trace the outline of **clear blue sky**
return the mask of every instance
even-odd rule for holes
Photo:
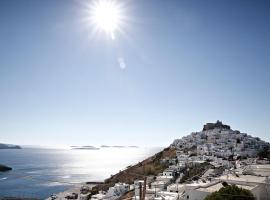
[[[152,0],[130,0],[125,3],[125,14],[128,18],[128,24],[121,27],[125,33],[116,33],[116,40],[111,40],[103,33],[91,35],[91,28],[82,22],[85,1],[56,0],[0,0],[0,142],[46,145],[94,145],[105,144],[154,146],[169,145],[175,138],[179,138],[192,132],[201,130],[204,123],[220,120],[243,132],[259,137],[270,142],[270,1],[240,0],[209,1],[193,0],[180,1]],[[124,58],[126,65],[125,69],[120,68],[116,58],[120,56]]]

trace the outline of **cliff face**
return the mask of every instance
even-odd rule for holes
[[[0,149],[21,149],[21,147],[17,145],[7,144],[0,143]]]

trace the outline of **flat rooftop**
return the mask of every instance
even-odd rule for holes
[[[186,184],[185,185],[185,186],[190,187],[205,186],[211,183],[211,182],[208,181],[204,182],[200,181],[196,182],[194,180],[194,182]]]
[[[219,177],[215,178],[216,180],[231,181],[249,182],[258,183],[265,183],[266,177],[255,176],[251,175],[239,175],[239,177],[236,176],[231,174],[227,174],[229,175],[223,175]]]
[[[152,185],[163,185],[167,184],[167,181],[155,181],[150,184]]]
[[[266,176],[270,176],[270,165],[250,165],[250,167],[249,167],[252,171],[253,172],[258,175]]]
[[[207,187],[204,187],[198,188],[195,190],[205,192],[212,193],[216,191],[217,191],[223,187],[222,183],[216,183],[218,184],[211,185]],[[235,185],[244,189],[251,190],[257,186],[255,185],[247,185],[237,184]]]
[[[165,176],[161,175],[163,176],[158,176],[157,175],[156,180],[165,179],[173,179],[173,176]]]
[[[249,165],[253,168],[256,168],[261,169],[259,168],[268,169],[270,170],[270,164],[261,165],[257,164],[259,165]]]

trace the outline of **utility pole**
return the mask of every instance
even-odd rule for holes
[[[179,193],[178,182],[177,184],[177,188],[178,198],[177,199],[179,200]]]
[[[143,183],[139,182],[139,200],[142,200],[142,184]]]
[[[145,175],[144,180],[144,184],[143,191],[142,200],[145,200],[146,188],[146,184],[147,178]]]

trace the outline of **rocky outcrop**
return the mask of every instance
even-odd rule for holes
[[[0,164],[0,172],[3,172],[8,171],[13,169],[7,166],[3,165]]]

